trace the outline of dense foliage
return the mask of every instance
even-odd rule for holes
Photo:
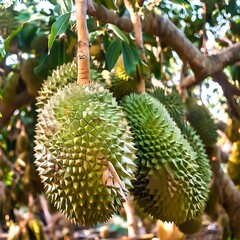
[[[221,210],[208,213],[211,217],[219,215],[226,203],[215,201],[219,194],[212,190],[217,188],[221,192],[221,186],[214,184],[205,189],[210,177],[210,166],[204,159],[221,161],[235,183],[234,190],[228,189],[229,193],[236,190],[239,185],[240,161],[239,157],[240,125],[240,64],[239,48],[240,28],[240,4],[238,0],[190,1],[184,0],[166,1],[151,1],[95,0],[96,13],[89,11],[87,21],[89,36],[91,78],[110,91],[120,106],[124,100],[124,96],[136,92],[144,92],[138,86],[143,82],[149,99],[157,98],[169,113],[167,123],[160,120],[159,112],[153,115],[149,109],[140,116],[140,112],[146,109],[133,105],[138,101],[133,99],[126,114],[130,120],[136,107],[139,120],[135,115],[133,121],[136,126],[147,114],[153,125],[148,125],[149,131],[153,131],[154,119],[159,117],[158,125],[164,128],[175,127],[185,136],[186,148],[193,149],[203,161],[199,163],[200,167],[193,166],[193,173],[202,167],[204,184],[204,197],[210,191],[209,203],[214,202],[211,210],[218,206]],[[77,39],[75,15],[75,4],[73,0],[61,1],[6,1],[0,2],[0,127],[0,232],[7,232],[24,222],[22,230],[17,233],[30,239],[32,234],[43,236],[42,226],[48,223],[40,196],[45,191],[36,170],[34,151],[35,144],[34,139],[37,117],[37,108],[44,109],[45,99],[38,98],[40,103],[36,106],[36,98],[45,79],[54,80],[42,89],[43,95],[49,97],[57,88],[75,80],[77,68],[75,64],[77,48]],[[140,13],[142,24],[143,50],[136,45],[136,36],[130,23],[130,14],[126,6],[126,2],[133,4],[135,12]],[[173,146],[169,138],[175,139],[173,130],[166,130],[171,137],[162,138],[156,145],[164,144],[165,139],[170,152],[175,152],[178,159],[182,153],[177,150],[184,148],[184,141]],[[152,150],[150,140],[162,131],[158,128],[147,140],[138,135],[134,144]],[[223,227],[232,231],[225,231],[227,237],[234,233],[238,238],[240,233],[234,228],[233,216],[229,215],[226,223]],[[152,155],[139,148],[137,152],[137,163],[148,165],[146,160],[151,159]],[[145,178],[133,183],[141,189],[148,179],[145,169],[138,169],[135,178],[142,174]],[[52,79],[53,70],[66,63],[72,67],[60,77],[57,71]],[[158,199],[152,191],[146,201],[152,201],[149,208],[156,210],[155,206]],[[219,147],[226,151],[227,160],[219,156]],[[185,195],[190,188],[188,184],[183,185],[181,190]],[[161,211],[161,216],[167,216],[167,220],[172,220],[172,215]],[[193,184],[196,193],[201,187],[199,182]],[[154,167],[158,169],[159,160],[153,159]],[[174,179],[190,178],[190,176],[181,176],[183,172]],[[55,214],[56,210],[49,204],[50,213]],[[188,203],[180,197],[185,210]],[[192,84],[188,84],[188,77],[195,79]],[[199,209],[204,209],[205,203],[201,202]],[[193,161],[189,155],[184,161]],[[227,62],[224,50],[229,53]],[[158,25],[164,26],[164,32],[160,29]],[[147,195],[138,195],[140,200]],[[231,52],[231,46],[237,50]],[[120,206],[122,200],[115,205]],[[62,82],[55,82],[59,78]],[[193,217],[200,216],[194,213]],[[134,193],[134,188],[129,191]],[[182,223],[181,218],[177,223]],[[195,109],[201,109],[200,113]],[[193,197],[197,194],[193,191]],[[146,202],[139,204],[144,206]],[[196,140],[196,144],[191,145]]]

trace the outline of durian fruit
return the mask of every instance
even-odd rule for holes
[[[207,111],[203,106],[195,105],[189,109],[189,110],[186,115],[187,119],[200,137],[205,145],[206,146],[212,146],[217,140],[217,130],[216,125],[215,125],[213,120]]]
[[[75,82],[77,78],[77,65],[75,61],[74,61],[67,63],[60,66],[55,70],[53,71],[52,75],[47,78],[41,88],[41,92],[40,90],[39,95],[38,98],[37,96],[38,102],[37,104],[39,108],[43,107],[43,106],[54,93],[60,88],[61,88],[66,85],[66,84]],[[105,86],[105,79],[103,75],[96,70],[90,68],[90,72],[91,80],[95,82],[98,82],[100,85]]]
[[[16,29],[18,26],[18,22],[15,18],[14,16],[15,12],[13,9],[13,7],[12,6],[7,8],[1,9],[0,14],[0,36],[5,39],[6,38],[10,35],[12,30]]]
[[[230,177],[236,185],[240,185],[240,140],[238,141],[233,143],[232,147],[232,151],[228,161],[227,166],[228,173]]]
[[[208,183],[202,177],[200,170],[200,166],[197,162],[197,155],[181,133],[163,105],[148,94],[136,95],[138,94],[131,94],[123,99],[122,104],[133,133],[135,142],[137,149],[137,161],[136,159],[137,168],[135,175],[136,180],[132,180],[133,186],[131,190],[137,203],[145,212],[162,221],[171,221],[180,224],[201,214],[204,208],[208,190]]]
[[[20,73],[23,80],[25,82],[28,93],[34,96],[35,96],[38,94],[38,90],[40,89],[43,79],[34,72],[35,67],[36,67],[40,64],[34,59],[32,59],[30,58],[23,63]]]
[[[184,233],[185,234],[194,234],[201,230],[202,224],[202,217],[201,215],[196,218],[189,220],[188,220],[180,225],[178,226],[180,231]]]
[[[177,124],[178,126],[183,123],[183,117],[184,113],[183,108],[183,103],[181,97],[177,92],[176,90],[172,89],[172,92],[167,92],[165,89],[158,87],[151,91],[150,90],[149,94],[158,100],[164,105],[167,110],[169,114]]]
[[[124,114],[121,108],[109,92],[95,83],[85,86],[79,86],[76,82],[68,84],[61,88],[62,84],[59,80],[66,82],[69,76],[67,70],[64,75],[64,67],[59,69],[54,74],[58,79],[49,78],[44,84],[39,94],[38,100],[41,106],[38,112],[38,122],[36,126],[35,146],[35,153],[37,169],[42,180],[48,197],[54,205],[75,223],[83,225],[93,225],[99,222],[104,222],[121,209],[123,203],[126,199],[128,188],[131,187],[131,181],[134,169],[135,149],[132,142],[132,135],[130,131]],[[52,89],[57,86],[59,90]]]
[[[3,90],[3,102],[8,106],[12,104],[15,100],[17,92],[17,88],[19,83],[19,74],[15,73],[10,73],[8,78],[6,79],[6,83]]]
[[[204,145],[201,139],[197,134],[193,127],[185,123],[182,123],[180,126],[181,131],[184,136],[187,140],[197,155],[197,163],[199,166],[199,174],[203,174],[202,175],[201,177],[205,180],[204,181],[209,183],[211,179],[211,168],[209,160],[205,150]],[[209,192],[208,190],[207,194]]]

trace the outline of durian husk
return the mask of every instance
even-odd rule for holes
[[[62,78],[62,82],[67,82],[69,77],[68,70],[63,75],[64,66],[53,74],[60,79],[49,78],[44,84],[42,90],[39,94],[38,102],[41,107],[38,111],[38,122],[36,126],[35,146],[35,153],[37,169],[45,187],[46,194],[57,209],[62,211],[65,215],[75,223],[82,225],[94,225],[98,222],[105,222],[122,208],[122,204],[127,198],[128,190],[131,186],[131,180],[133,176],[135,154],[135,149],[132,143],[132,137],[124,113],[110,93],[98,84],[93,83],[88,86],[79,86],[74,82],[67,85],[61,89],[62,83],[60,83],[61,75],[66,76]]]
[[[200,166],[197,162],[197,155],[187,141],[181,134],[181,133],[163,105],[148,94],[136,95],[138,94],[131,94],[123,99],[122,104],[133,133],[134,133],[134,139],[137,149],[137,158],[136,162],[137,168],[135,175],[136,180],[132,181],[133,185],[132,192],[135,200],[144,211],[155,218],[164,221],[171,221],[180,224],[201,214],[204,208],[207,197],[208,189],[208,183],[203,178],[199,170]]]
[[[159,87],[158,87],[153,90],[149,92],[149,94],[158,100],[164,105],[167,110],[169,114],[177,124],[178,126],[183,123],[183,118],[184,114],[183,107],[183,103],[181,97],[175,89],[171,89],[171,92]]]
[[[186,116],[191,125],[196,131],[198,135],[199,135],[206,147],[210,147],[211,146],[217,142],[217,128],[213,120],[210,115],[205,108],[205,107],[198,105],[194,105],[192,106],[191,106]]]

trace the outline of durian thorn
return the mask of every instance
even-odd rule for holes
[[[121,187],[121,188],[125,188],[124,184],[123,183],[119,177],[114,167],[110,161],[108,161],[108,166],[109,170],[113,177],[113,180],[117,182]]]

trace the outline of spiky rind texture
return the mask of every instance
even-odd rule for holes
[[[113,74],[111,76],[111,82],[109,88],[111,92],[112,92],[114,97],[116,97],[117,100],[120,100],[125,96],[136,91],[137,82],[136,79],[130,78],[129,78],[126,80],[122,80],[122,79],[118,77]]]
[[[48,102],[39,110],[38,119],[38,123],[36,126],[36,145],[35,150],[36,162],[40,176],[44,184],[47,195],[57,208],[63,212],[70,219],[76,223],[84,225],[93,225],[99,222],[105,222],[114,214],[120,210],[122,206],[122,202],[126,200],[127,189],[131,186],[131,180],[134,167],[133,159],[135,159],[135,149],[132,143],[132,137],[124,114],[121,108],[109,92],[97,84],[92,84],[88,86],[79,86],[74,82],[59,90],[49,98]],[[44,91],[48,87],[45,82]]]
[[[170,117],[165,108],[161,103],[152,97],[146,94],[139,95],[135,94],[131,94],[123,99],[123,107],[130,124],[132,132],[134,133],[134,138],[137,149],[137,161],[136,159],[137,169],[135,176],[136,180],[132,180],[133,186],[132,192],[136,201],[144,210],[155,218],[165,221],[173,221],[178,224],[180,224],[199,215],[203,210],[205,204],[208,186],[199,173],[199,166],[196,161],[196,154],[188,143],[184,138],[174,122]]]
[[[43,106],[54,93],[59,89],[65,86],[66,84],[75,82],[77,79],[77,65],[75,61],[60,65],[57,69],[53,71],[52,75],[47,78],[44,82],[39,92],[39,96],[37,98],[37,104],[39,108],[43,107]],[[99,82],[102,86],[105,81],[101,74],[96,71],[97,70],[90,70],[91,80],[95,82]]]
[[[229,159],[227,166],[228,173],[230,177],[236,185],[239,185],[240,183],[240,140],[238,141],[233,143],[232,152]]]
[[[203,175],[200,177],[202,177],[206,183],[210,183],[211,177],[211,169],[208,157],[207,156],[206,151],[204,147],[204,145],[201,139],[197,134],[193,127],[185,123],[184,123],[180,125],[181,132],[190,144],[194,151],[196,152],[197,156],[197,163],[199,166],[199,173]],[[208,194],[209,190],[205,193]]]
[[[182,100],[180,96],[177,92],[176,90],[172,89],[172,91],[171,93],[167,92],[162,88],[158,88],[160,87],[156,88],[152,91],[149,92],[149,94],[158,100],[164,105],[167,110],[169,114],[177,124],[179,126],[183,121],[183,114],[184,116],[183,105]]]
[[[217,129],[215,124],[209,113],[207,111],[203,106],[195,105],[188,110],[187,115],[186,114],[187,119],[200,137],[205,145],[206,146],[212,146],[217,140]]]

